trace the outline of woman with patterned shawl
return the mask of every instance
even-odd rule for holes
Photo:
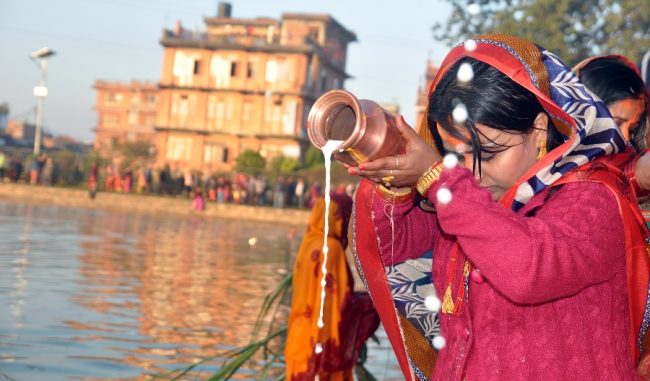
[[[632,156],[632,150],[615,125],[603,103],[592,98],[574,74],[555,55],[526,40],[504,35],[485,35],[450,50],[431,87],[427,117],[418,135],[401,120],[398,126],[407,143],[404,153],[351,167],[348,172],[364,176],[355,197],[355,251],[372,298],[407,380],[635,380],[646,373],[649,261],[645,238],[647,233],[628,182],[618,168]],[[440,152],[458,154],[465,166],[455,166],[451,155],[442,163]],[[431,279],[441,303],[432,298]]]
[[[355,294],[352,287],[352,278],[347,265],[345,253],[349,221],[352,209],[352,199],[345,194],[331,193],[331,201],[328,221],[329,229],[327,242],[328,248],[327,270],[324,307],[323,327],[317,327],[321,302],[321,288],[325,215],[325,198],[316,199],[307,230],[304,236],[293,268],[291,312],[288,323],[288,335],[285,348],[286,370],[286,379],[290,381],[313,380],[317,378],[322,381],[353,381],[352,371],[357,361],[362,344],[377,328],[379,321],[367,293]]]
[[[632,61],[622,55],[607,55],[588,58],[575,66],[574,70],[582,83],[605,103],[618,127],[639,154],[623,168],[639,197],[650,194],[650,155],[647,150],[649,137],[647,132],[650,115],[650,95],[639,71]]]

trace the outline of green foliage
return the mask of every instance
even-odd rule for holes
[[[259,153],[252,150],[246,150],[237,157],[235,169],[238,171],[243,172],[249,174],[257,175],[261,173],[264,169],[266,165],[266,161]]]
[[[312,145],[311,144],[305,154],[304,163],[304,168],[308,168],[321,167],[324,165],[324,158],[323,154],[319,149]]]
[[[271,162],[270,169],[270,173],[274,178],[278,175],[284,175],[289,174],[296,170],[298,166],[298,161],[294,158],[290,158],[282,156],[278,156],[273,158]]]
[[[560,56],[563,61],[570,65],[574,65],[583,59],[593,55],[616,53],[625,55],[638,63],[650,45],[650,8],[646,0],[450,0],[452,7],[452,14],[445,22],[434,24],[434,38],[445,42],[451,46],[465,39],[484,33],[501,33],[515,35],[534,41]],[[471,4],[481,10],[478,14],[470,14]]]
[[[141,158],[146,159],[150,157],[150,154],[152,145],[147,142],[127,142],[115,146],[115,149],[126,159],[130,159],[132,160]]]
[[[60,184],[69,185],[77,184],[82,178],[82,174],[80,170],[81,160],[74,152],[67,150],[63,150],[51,154],[55,165],[54,172],[54,176],[56,179],[56,183]]]
[[[85,174],[89,174],[93,164],[97,164],[99,168],[103,168],[110,163],[110,159],[103,156],[96,151],[90,151],[87,155],[84,160],[83,167]]]
[[[122,160],[120,165],[123,169],[129,166],[134,162],[147,160],[151,158],[152,149],[152,145],[147,142],[128,142],[126,143],[122,143],[114,146],[115,151],[121,156]]]
[[[203,359],[183,369],[175,370],[165,374],[154,376],[158,378],[179,380],[198,366],[221,357],[226,357],[219,370],[210,377],[208,381],[221,381],[230,380],[238,370],[247,365],[253,367],[255,355],[262,351],[263,359],[261,368],[257,369],[257,380],[285,380],[284,373],[270,377],[271,370],[284,367],[283,359],[284,347],[284,340],[288,331],[288,327],[286,323],[277,326],[276,316],[278,307],[282,304],[291,288],[292,280],[292,273],[290,273],[278,283],[273,291],[265,297],[256,320],[249,344],[241,348],[232,350],[212,357]],[[361,355],[354,371],[358,381],[376,381],[376,379],[364,366],[367,356],[367,348],[364,343]],[[260,339],[256,340],[265,324],[265,319],[270,313],[271,319],[266,336]],[[280,339],[279,347],[270,345]],[[376,337],[372,336],[376,342]]]

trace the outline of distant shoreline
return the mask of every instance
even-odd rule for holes
[[[206,202],[206,209],[202,211],[196,211],[192,209],[192,200],[184,197],[166,197],[153,195],[128,194],[108,192],[98,192],[95,199],[89,199],[87,190],[69,188],[36,186],[26,184],[0,183],[0,200],[13,200],[18,202],[54,205],[116,211],[129,211],[143,213],[156,213],[203,217],[208,218],[224,218],[238,220],[278,223],[301,226],[306,226],[310,214],[309,210],[285,209],[277,209],[269,207],[258,207],[246,205],[220,204],[212,202]]]

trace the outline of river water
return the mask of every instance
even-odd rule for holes
[[[182,216],[142,214],[14,203],[0,201],[0,345],[0,380],[139,380],[189,365],[198,360],[247,343],[259,308],[264,298],[284,276],[299,242],[301,227],[295,240],[289,238],[290,226]],[[380,331],[380,345],[371,345],[368,364],[371,371],[379,380],[402,380],[385,337]],[[193,379],[203,378],[218,368],[219,360],[200,366]],[[243,369],[236,378],[252,378],[252,371]]]

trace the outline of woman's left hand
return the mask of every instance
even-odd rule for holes
[[[405,153],[401,155],[384,157],[368,162],[360,163],[358,167],[348,166],[348,173],[361,176],[375,182],[394,187],[410,187],[414,186],[422,175],[435,163],[441,160],[440,154],[431,146],[424,141],[404,120],[402,116],[398,116],[396,125],[406,142],[406,146]]]

